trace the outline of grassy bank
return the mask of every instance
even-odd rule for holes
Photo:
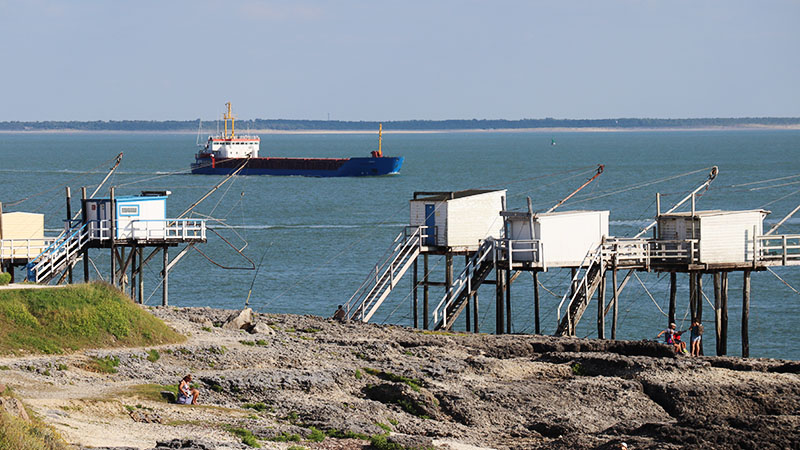
[[[45,424],[30,411],[26,410],[29,420],[8,413],[4,408],[0,407],[0,449],[41,450],[69,450],[73,448],[65,443],[55,430]],[[5,401],[13,401],[18,399],[9,388],[0,393],[0,397]]]
[[[147,346],[182,341],[186,339],[172,330],[161,321],[142,309],[113,287],[100,283],[94,283],[55,289],[25,289],[0,291],[0,354],[63,353],[85,348]]]

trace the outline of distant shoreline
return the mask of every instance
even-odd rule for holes
[[[553,127],[531,128],[495,128],[449,129],[416,130],[404,129],[398,130],[384,129],[383,134],[445,134],[468,133],[602,133],[625,132],[681,132],[704,131],[780,130],[800,130],[800,124],[784,125],[768,125],[754,124],[752,125],[729,126],[677,127]],[[192,135],[197,134],[197,130],[92,130],[70,129],[52,129],[50,130],[0,130],[0,134],[159,134]],[[330,130],[320,129],[310,130],[306,129],[298,130],[254,129],[255,130],[239,131],[239,135],[252,134],[277,135],[311,135],[334,134],[348,135],[363,134],[376,134],[377,130]],[[210,135],[210,132],[203,132],[202,135]]]

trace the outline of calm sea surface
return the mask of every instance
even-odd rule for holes
[[[766,229],[800,203],[800,177],[780,179],[800,175],[800,131],[750,131],[559,133],[487,133],[385,134],[384,154],[405,156],[401,175],[371,178],[238,177],[196,208],[197,212],[221,220],[211,225],[228,243],[211,232],[209,242],[200,248],[209,258],[191,250],[170,274],[170,304],[182,306],[242,307],[252,283],[251,305],[259,312],[329,315],[350,297],[408,222],[408,201],[415,191],[445,191],[475,188],[506,188],[509,208],[523,209],[529,195],[536,211],[548,209],[590,177],[596,164],[605,164],[605,174],[560,209],[610,209],[611,235],[632,236],[654,218],[656,192],[662,192],[664,205],[677,201],[704,180],[708,170],[649,185],[644,184],[718,165],[721,173],[698,203],[698,209],[769,209]],[[122,165],[112,180],[119,195],[136,194],[143,189],[166,189],[173,192],[168,201],[168,217],[175,217],[222,178],[187,174],[196,149],[194,135],[166,134],[0,134],[0,198],[7,210],[45,213],[46,228],[54,235],[65,215],[64,185],[71,185],[74,198],[80,198],[80,186],[95,187],[103,177],[116,153],[125,152]],[[800,339],[796,338],[800,313],[800,296],[768,272],[753,273],[750,319],[751,356],[800,359]],[[618,338],[639,340],[654,337],[667,323],[659,309],[668,310],[668,276],[642,272],[639,276],[653,298],[633,278],[621,295]],[[378,145],[375,135],[262,135],[261,155],[332,157],[365,156]],[[545,333],[552,333],[557,325],[555,308],[568,284],[569,270],[552,270],[539,278],[558,298],[542,290],[542,322]],[[532,277],[523,274],[513,286],[513,331],[521,333],[533,332]],[[411,325],[410,280],[410,275],[377,313],[375,322]],[[741,273],[732,273],[729,288],[729,354],[740,354]],[[160,304],[160,257],[144,271],[147,304]],[[494,332],[494,287],[488,286],[481,289],[481,331]],[[678,328],[688,328],[688,276],[679,274]],[[713,309],[705,302],[706,354],[714,354]],[[578,329],[578,336],[596,337],[594,305],[590,307]],[[773,269],[793,287],[800,289],[800,267]],[[106,278],[109,265],[107,252],[95,251],[91,256]],[[243,253],[256,263],[265,255],[259,272],[239,269],[250,264],[233,249],[245,247]],[[444,262],[432,257],[433,280],[443,280]],[[800,220],[792,219],[780,231],[800,234]],[[704,291],[713,303],[713,278],[704,277]],[[432,288],[431,303],[437,303],[443,292]],[[7,204],[29,198],[15,207]]]

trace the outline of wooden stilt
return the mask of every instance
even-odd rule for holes
[[[471,332],[471,317],[470,304],[471,296],[468,292],[467,300],[466,298],[465,319],[466,325],[465,329],[467,332]],[[467,253],[465,256],[465,268],[469,263],[470,257]]]
[[[162,306],[168,306],[168,247],[164,245],[163,250],[163,275],[162,298]]]
[[[721,277],[721,291],[722,297],[721,326],[722,330],[721,337],[721,341],[722,355],[727,355],[728,317],[728,272],[722,272]]]
[[[110,276],[112,286],[117,286],[116,271],[116,248],[114,244],[116,235],[115,228],[115,213],[116,209],[115,200],[115,189],[112,185],[110,189],[110,224],[109,235],[111,243],[110,246],[111,257],[110,268],[111,269]]]
[[[743,276],[743,296],[742,319],[741,329],[742,351],[742,357],[749,358],[749,339],[748,334],[749,312],[751,292],[750,293],[751,285],[751,273],[749,270],[745,270]]]
[[[670,283],[669,304],[669,308],[668,319],[669,323],[676,323],[676,317],[675,319],[676,311],[677,282],[677,274],[674,272],[670,272]]]
[[[136,279],[137,248],[134,245],[131,249],[131,266],[130,289],[130,295],[131,299],[135,301],[136,297],[136,286],[137,288]]]
[[[505,289],[504,284],[505,279],[504,270],[498,267],[496,269],[496,334],[503,334],[504,328],[504,293]]]
[[[67,229],[71,228],[72,211],[71,204],[71,190],[69,186],[66,186],[66,211]],[[68,273],[68,283],[73,285],[73,266],[70,262],[67,269]]]
[[[473,296],[473,310],[474,332],[479,334],[479,308],[478,291],[476,290]]]
[[[604,270],[598,289],[598,294],[597,301],[598,305],[597,318],[598,335],[598,339],[605,339],[605,332],[604,309],[605,302],[606,280],[606,273]]]
[[[716,355],[720,356],[724,355],[724,351],[722,348],[722,317],[721,319],[722,306],[721,273],[717,271],[713,273],[714,292],[715,300],[714,304],[715,322]]]
[[[512,331],[512,319],[511,296],[511,288],[513,281],[511,276],[512,272],[510,268],[504,272],[506,277],[505,282],[505,293],[506,309],[505,307],[506,315],[506,333],[511,335]]]
[[[414,259],[413,268],[412,291],[413,326],[415,328],[419,328],[418,319],[418,261],[418,257]]]
[[[143,255],[143,247],[139,247],[138,250],[139,255],[138,260],[139,260],[138,269],[139,274],[138,279],[138,290],[137,288],[138,302],[139,304],[143,304],[143,293],[144,289],[143,274],[143,266],[145,262]]]
[[[88,246],[85,246],[83,252],[83,260],[84,282],[87,283],[90,281],[89,268],[89,261]],[[87,216],[85,200],[87,199],[86,187],[81,187],[82,209],[82,223],[86,224],[87,220]]]
[[[703,296],[702,273],[698,271],[697,276],[696,286],[697,304],[697,308],[696,313],[698,322],[702,322],[703,308],[704,300]],[[704,355],[704,339],[701,339],[700,342],[700,350],[699,348],[700,355]]]
[[[540,303],[538,279],[538,273],[535,269],[532,273],[534,289],[534,306],[535,334],[541,334],[540,325]]]
[[[695,322],[697,318],[697,292],[696,277],[694,272],[689,272],[689,291],[690,313],[691,321]]]
[[[424,254],[423,257],[423,301],[423,321],[424,329],[427,330],[429,329],[429,284],[428,286],[429,278],[429,258],[428,254]]]
[[[117,270],[120,290],[124,293],[126,289],[126,285],[125,281],[126,275],[126,247],[124,246],[119,246],[118,251],[120,255],[120,259],[119,266]]]
[[[571,274],[570,283],[570,298],[574,298],[576,287],[576,282],[575,278],[577,270],[576,268],[571,268],[570,270]]]
[[[611,334],[611,340],[616,339],[617,324],[618,318],[618,293],[619,295],[617,284],[617,271],[615,267],[612,273],[613,297],[612,323]]]

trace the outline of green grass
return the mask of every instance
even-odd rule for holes
[[[166,391],[172,392],[177,399],[178,391],[177,383],[173,385],[145,384],[132,386],[121,392],[121,394],[128,395],[145,400],[149,400],[159,402],[166,402],[166,400],[162,397],[161,392]]]
[[[297,434],[292,434],[285,432],[269,439],[272,441],[277,442],[299,442],[302,438]]]
[[[270,411],[274,408],[264,403],[260,402],[257,403],[247,403],[243,405],[242,404],[243,408],[255,410],[259,412]]]
[[[241,438],[243,443],[248,446],[256,448],[260,448],[261,446],[257,441],[257,440],[250,430],[239,428],[232,427],[227,429],[228,431]]]
[[[102,358],[93,357],[90,361],[85,367],[87,370],[99,373],[105,373],[110,374],[117,373],[117,368],[120,362],[118,357],[107,356]]]
[[[139,307],[117,289],[103,283],[91,283],[53,289],[17,289],[0,291],[0,354],[26,354],[33,353],[58,354],[89,348],[145,346],[181,342],[186,339],[172,330],[161,321]]]
[[[364,371],[370,374],[387,381],[403,383],[411,387],[414,391],[419,392],[422,381],[417,379],[414,379],[399,375],[394,374],[390,372],[380,371],[375,369],[369,368],[364,368]]]
[[[314,427],[310,427],[311,433],[307,436],[306,440],[313,442],[322,442],[326,438],[326,434],[322,431]]]
[[[151,349],[148,353],[147,360],[151,362],[155,362],[159,360],[160,356],[159,352],[155,349]]]

